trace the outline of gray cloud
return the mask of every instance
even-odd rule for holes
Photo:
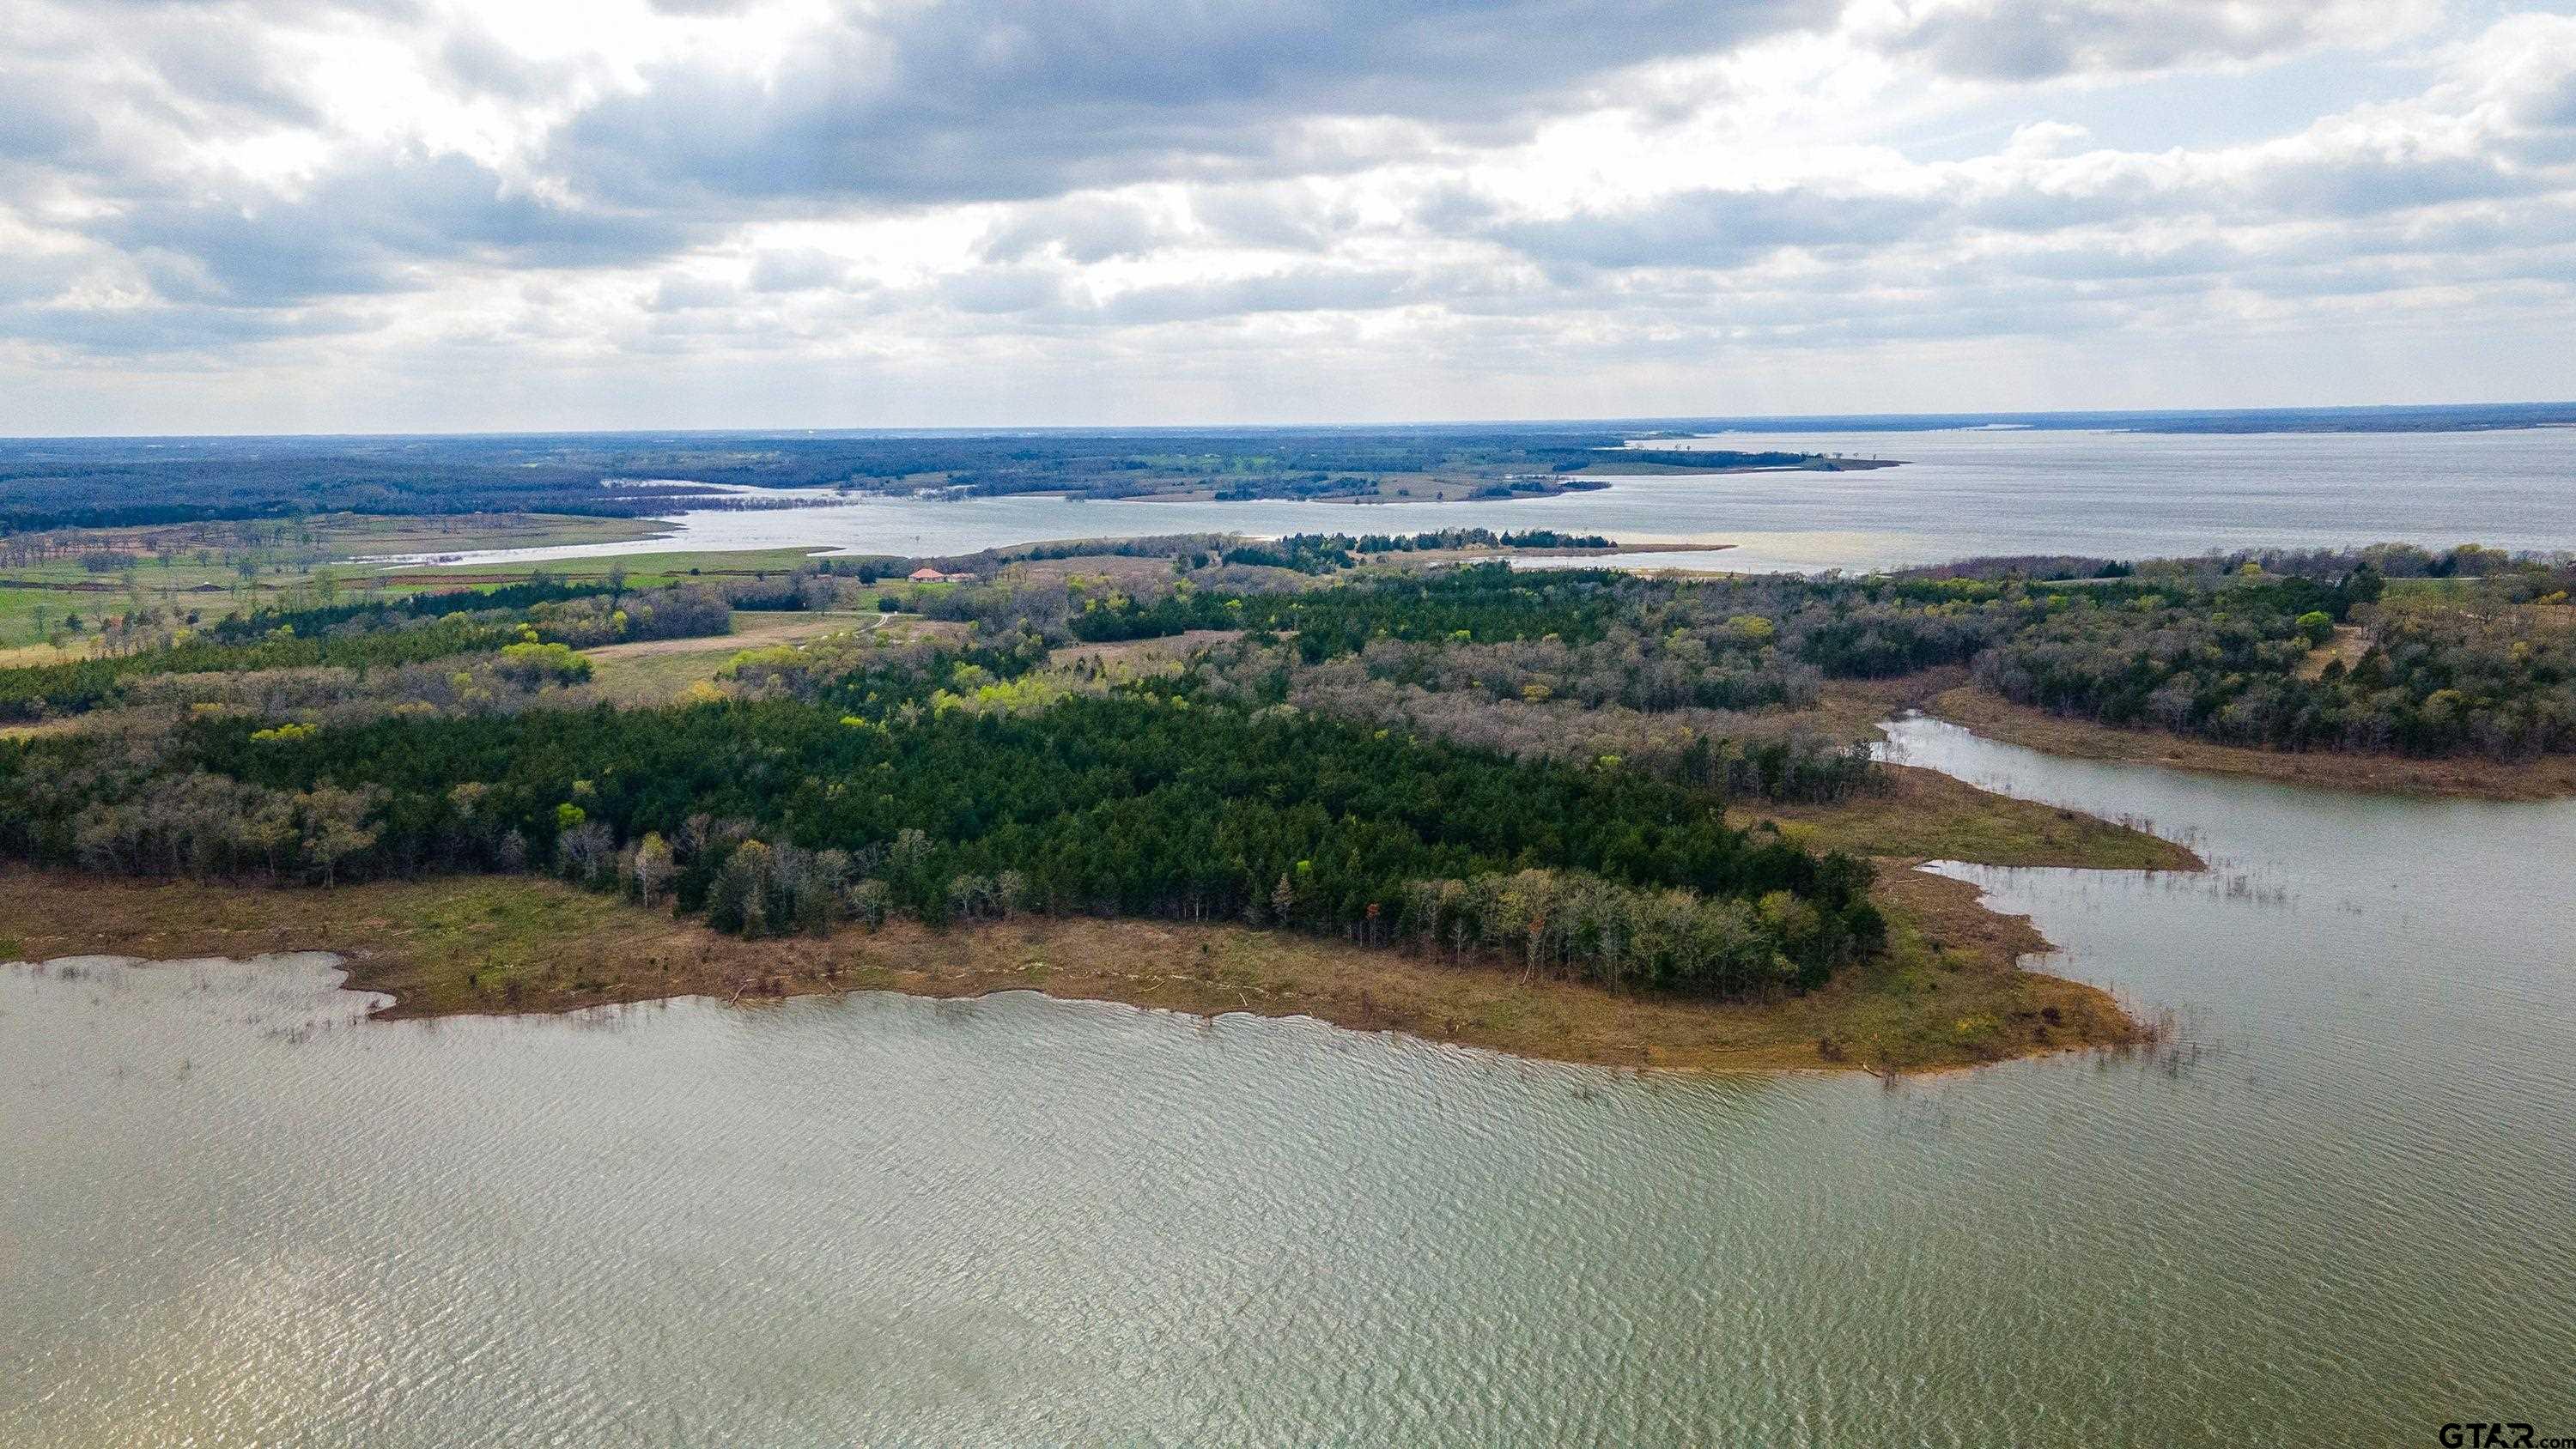
[[[311,0],[0,0],[0,13],[40,16],[0,60],[0,235],[27,243],[0,281],[0,385],[11,357],[142,359],[307,369],[377,347],[475,369],[637,365],[639,388],[692,362],[705,378],[739,365],[742,391],[850,356],[907,358],[906,397],[970,384],[1006,400],[1096,368],[1133,397],[1192,396],[1217,357],[1241,380],[1304,370],[1468,396],[1513,368],[1538,399],[1581,367],[1687,369],[1767,348],[1812,354],[2202,326],[2252,308],[2285,334],[2307,318],[2512,300],[2519,318],[2576,316],[2576,22],[2532,15],[2359,60],[2320,48],[2401,32],[2418,0],[1923,0],[1841,9],[1845,1],[1311,0],[1208,6],[1141,0],[848,1],[796,34],[764,28],[796,6],[669,0],[594,51],[538,58],[512,49],[505,15]],[[2380,79],[2416,65],[2421,93],[2301,127],[2281,109],[2339,66]],[[2290,76],[2237,130],[2202,123],[2157,140],[2154,106],[2266,85]],[[357,41],[403,113],[335,89],[329,56]],[[1975,153],[1997,119],[2048,121],[2058,99],[2122,148],[2049,124]],[[1802,32],[1775,78],[1746,45]]]
[[[750,286],[755,292],[770,293],[844,289],[851,280],[852,267],[843,259],[818,250],[765,250],[755,257],[750,278]]]
[[[180,118],[201,125],[212,114],[233,113],[250,122],[306,128],[321,122],[294,62],[263,33],[245,29],[229,16],[212,10],[166,17],[139,37],[135,51],[154,69],[163,88],[161,98],[177,107]]]
[[[1051,249],[1073,262],[1087,264],[1111,259],[1146,255],[1176,238],[1176,232],[1157,215],[1141,205],[1114,199],[1065,200],[1021,209],[983,242],[982,253],[989,260],[1006,263],[1023,261],[1035,253]]]
[[[684,276],[664,277],[646,304],[648,310],[658,313],[693,311],[729,307],[743,299],[741,290],[729,282]]]
[[[162,287],[202,300],[257,306],[294,305],[317,297],[397,291],[421,284],[416,269],[433,263],[463,261],[541,267],[574,267],[636,262],[675,251],[692,234],[686,225],[664,217],[616,214],[564,205],[512,187],[497,174],[463,157],[407,153],[350,164],[300,197],[252,201],[145,199],[99,229],[101,235],[145,261]]]
[[[1194,218],[1219,238],[1238,245],[1297,251],[1321,250],[1357,225],[1356,216],[1346,203],[1296,182],[1251,186],[1202,187],[1190,200]],[[1416,207],[1417,218],[1429,215],[1425,207]]]
[[[1305,271],[1204,283],[1175,284],[1135,289],[1120,295],[1090,314],[1090,320],[1126,325],[1152,325],[1279,312],[1373,310],[1420,299],[1425,293],[1411,274],[1389,271],[1357,272]]]
[[[2062,169],[2042,161],[2014,171],[1985,170],[1937,193],[1899,195],[1790,189],[1771,191],[1689,190],[1621,211],[1580,213],[1561,219],[1484,222],[1480,233],[1550,267],[1730,269],[1751,266],[1782,250],[1868,255],[1898,246],[1935,244],[1982,232],[2041,237],[2153,220],[2201,220],[2215,225],[2256,226],[2285,222],[2356,222],[2470,202],[2508,202],[2565,193],[2570,179],[2515,169],[2488,155],[2432,154],[2319,144],[2179,164],[2169,157],[2082,158]],[[2087,236],[2054,250],[2061,272],[2094,264],[2120,275],[2141,253],[2124,241]]]
[[[1520,115],[1606,71],[1679,53],[1699,53],[1831,18],[1824,0],[1645,0],[1504,0],[1293,0],[1250,6],[1174,6],[1155,0],[1007,0],[982,6],[924,5],[850,16],[798,48],[775,77],[728,75],[694,63],[651,70],[644,92],[608,100],[574,121],[552,161],[559,169],[616,196],[668,198],[675,186],[731,198],[851,197],[889,205],[1032,198],[1143,177],[1220,176],[1280,169],[1302,144],[1293,124],[1304,118],[1351,116],[1473,121]]]
[[[2514,99],[2514,116],[2522,125],[2538,130],[2576,130],[2576,69],[2549,81]]]
[[[467,25],[455,30],[442,41],[438,57],[444,70],[464,91],[524,102],[542,99],[563,85],[564,67],[536,63],[513,51],[479,27]]]
[[[2462,201],[2527,195],[2552,187],[2544,178],[2516,175],[2485,156],[2398,156],[2366,155],[2321,158],[2266,167],[2237,191],[2248,207],[2291,216],[2358,217]]]
[[[0,151],[0,165],[55,166],[76,164],[94,157],[99,136],[94,97],[85,95],[73,78],[27,65],[0,61]]]
[[[938,285],[938,296],[946,305],[964,313],[987,315],[1033,312],[1054,303],[1060,295],[1060,285],[1052,273],[1028,267],[990,267],[951,276]]]
[[[330,309],[293,313],[188,304],[93,308],[52,305],[0,307],[0,336],[37,346],[97,355],[136,356],[245,347],[276,341],[358,333],[373,325],[371,318]]]
[[[1658,267],[1732,268],[1785,248],[1830,248],[1882,244],[1903,238],[1944,210],[1940,202],[1883,196],[1829,194],[1806,190],[1750,191],[1703,190],[1682,193],[1642,208],[1615,214],[1584,214],[1564,219],[1505,223],[1490,227],[1488,235],[1542,262],[1609,268]]]
[[[2341,36],[2370,42],[2386,37],[2393,7],[2326,0],[1965,0],[1957,4],[1922,6],[1878,37],[1891,53],[1917,55],[1952,75],[1992,81],[2025,82],[2074,74],[2152,71],[2190,64],[2257,60]]]

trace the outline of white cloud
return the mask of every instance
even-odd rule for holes
[[[529,6],[497,0],[169,5],[0,0],[13,42],[0,71],[0,240],[15,260],[0,299],[0,429],[996,422],[1539,413],[2191,401],[2224,376],[2292,390],[2260,401],[2363,401],[2392,374],[2371,350],[2490,328],[2499,345],[2437,381],[2497,395],[2576,394],[2576,367],[2519,341],[2576,328],[2576,18],[2532,12],[2465,25],[2416,0],[1865,0],[1725,5],[1522,0],[1500,7],[1348,0],[1180,9],[1139,0]],[[1966,395],[1983,378],[2061,385],[2066,348],[2118,349],[2117,389],[2053,399]],[[2275,121],[2159,139],[2163,109],[2234,92]],[[2209,348],[2282,359],[2259,369],[2213,364]],[[2314,100],[2282,125],[2283,96]]]

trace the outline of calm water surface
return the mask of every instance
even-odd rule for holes
[[[1384,504],[1075,502],[1052,496],[960,501],[875,500],[813,510],[689,513],[669,540],[464,555],[474,561],[808,545],[909,556],[946,556],[1017,543],[1169,533],[1415,532],[1450,527],[1545,528],[1605,534],[1624,542],[1734,543],[1723,565],[1752,571],[1881,568],[1997,553],[2066,552],[2130,558],[2197,554],[2212,548],[2353,545],[2393,539],[2443,547],[2466,540],[2535,551],[2576,547],[2576,428],[2436,434],[2172,435],[2116,432],[1951,430],[1910,433],[1726,434],[1706,446],[1745,450],[1776,448],[1909,459],[1905,468],[1845,473],[1798,472],[1618,479],[1606,490],[1519,501]],[[1634,562],[1710,567],[1706,554]]]
[[[2032,1062],[1893,1087],[1839,1076],[1700,1081],[1532,1064],[1296,1022],[1190,1019],[1017,995],[959,1004],[870,995],[734,1010],[696,1001],[563,1018],[372,1024],[323,959],[0,969],[0,1443],[1340,1442],[2417,1443],[2464,1416],[2576,1425],[2576,804],[2410,803],[2047,758],[1917,720],[1895,727],[1894,754],[2033,797],[2147,817],[2214,860],[2206,876],[1960,869],[2067,948],[2054,963],[2176,1021],[2159,1053]]]

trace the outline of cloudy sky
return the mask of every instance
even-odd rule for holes
[[[968,5],[889,0],[0,0],[0,433],[1309,421],[2576,398],[2576,14],[2441,0],[996,0]]]

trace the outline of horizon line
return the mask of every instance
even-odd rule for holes
[[[1620,429],[1691,424],[1726,425],[1718,431],[1833,431],[1832,424],[1867,431],[1904,431],[1889,424],[1922,423],[1937,427],[1967,420],[2010,423],[2031,420],[2232,418],[2544,411],[2565,409],[2576,423],[2576,399],[2560,400],[2292,405],[2230,408],[2212,407],[2003,409],[1772,414],[1709,413],[1580,417],[1416,419],[1378,422],[1234,422],[905,425],[807,425],[665,428],[634,427],[286,432],[102,433],[45,434],[0,431],[0,443],[185,441],[469,439],[476,438],[730,437],[1180,433],[1582,428]]]

